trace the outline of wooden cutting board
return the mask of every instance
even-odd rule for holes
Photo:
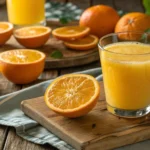
[[[141,118],[135,119],[130,119],[120,118],[113,115],[109,113],[106,109],[105,95],[103,88],[103,84],[101,81],[101,95],[97,104],[95,108],[89,113],[83,117],[78,118],[74,119],[69,119],[61,116],[55,113],[48,108],[45,104],[43,97],[39,97],[29,100],[25,100],[21,103],[21,107],[24,113],[38,122],[43,126],[78,150],[97,150],[101,149],[106,150],[115,148],[134,143],[148,139],[150,139],[150,115]]]
[[[98,47],[95,48],[87,51],[81,51],[69,49],[65,47],[62,41],[56,39],[51,37],[44,46],[43,46],[37,49],[45,53],[46,55],[46,59],[45,68],[55,68],[70,67],[83,65],[91,63],[95,61],[99,60],[99,56]],[[8,50],[15,49],[25,48],[18,43],[13,36],[7,42],[5,45],[1,46],[0,47],[0,52]],[[56,51],[54,50],[58,50],[63,54],[63,58],[59,59],[55,59],[51,57],[50,57],[53,51]],[[52,29],[63,26],[62,24],[56,21],[50,21],[47,25],[51,27]],[[76,22],[68,25],[75,25],[78,23]]]

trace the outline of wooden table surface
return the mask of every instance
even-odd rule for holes
[[[98,61],[87,65],[71,68],[64,68],[49,70],[44,70],[44,71],[41,75],[37,81],[31,84],[25,85],[16,85],[10,82],[1,75],[0,76],[0,95],[4,95],[8,93],[14,92],[37,83],[50,79],[55,78],[60,75],[67,74],[65,73],[70,73],[78,71],[82,71],[88,69],[98,67],[100,67],[100,65]],[[49,145],[46,145],[42,146],[35,144],[34,144],[23,139],[16,135],[15,129],[10,127],[2,126],[0,126],[0,150],[54,150],[56,149]],[[112,6],[117,9],[121,9],[127,11],[143,11],[143,7],[141,5],[141,0],[126,0],[122,1],[118,0],[81,0],[83,1],[75,0],[69,0],[73,3],[84,9],[90,6],[91,5],[102,4],[106,4]],[[0,21],[7,21],[7,16],[6,7],[7,6],[3,5],[1,6],[0,7]],[[59,1],[64,1],[62,0],[56,0]]]

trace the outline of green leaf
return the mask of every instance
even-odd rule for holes
[[[145,13],[149,15],[150,15],[150,0],[143,0],[143,5],[145,9]]]
[[[51,57],[57,59],[59,59],[63,57],[63,55],[61,51],[57,50],[56,50],[52,52],[50,56]]]
[[[145,30],[145,32],[150,33],[150,28],[149,28]]]
[[[121,17],[127,13],[128,12],[122,11],[124,10],[119,10],[117,11],[120,17]]]
[[[69,22],[68,18],[62,17],[58,20],[63,24],[65,24],[69,23]]]
[[[62,16],[64,17],[60,17],[59,20],[62,24],[66,24],[72,21],[74,19],[68,16]]]

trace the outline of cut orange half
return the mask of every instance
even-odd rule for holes
[[[44,68],[45,60],[45,54],[41,52],[36,50],[24,49],[20,49],[16,50],[11,50],[0,53],[0,70],[3,75],[10,81],[17,84],[26,84],[31,82],[37,79],[38,77],[42,72]]]
[[[88,35],[90,36],[87,36],[83,38],[71,41],[64,42],[65,46],[72,49],[79,50],[88,50],[93,48],[97,46],[98,42],[98,38],[97,37],[93,35]]]
[[[65,27],[61,27],[53,30],[52,33],[53,36],[61,40],[66,40],[68,41],[76,39],[81,38],[89,34],[90,30],[90,28],[88,27],[72,26],[67,26]]]
[[[6,44],[5,43],[8,39],[9,41],[9,39],[11,36],[13,32],[13,25],[11,23],[7,22],[0,22],[0,45]]]
[[[60,77],[54,80],[48,87],[45,93],[44,98],[47,105],[50,109],[63,116],[73,118],[82,116],[88,113],[96,104],[100,94],[100,87],[98,81],[93,77],[89,75],[81,74],[69,74]]]
[[[14,32],[14,36],[19,43],[24,46],[28,48],[35,48],[40,47],[45,44],[48,39],[50,38],[51,28],[42,26],[33,26],[29,27],[25,27],[18,29],[17,28]]]

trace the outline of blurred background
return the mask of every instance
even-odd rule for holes
[[[47,21],[54,19],[67,18],[69,17],[65,15],[70,15],[72,20],[78,20],[82,11],[89,7],[93,5],[102,4],[108,5],[111,6],[117,10],[120,15],[122,15],[128,12],[145,12],[145,10],[143,4],[143,0],[47,0],[45,3],[45,7],[46,11],[45,16],[46,14]],[[0,0],[0,21],[7,21],[6,1],[7,0]],[[148,1],[150,2],[149,0],[146,1]],[[63,19],[62,21],[64,21]]]

